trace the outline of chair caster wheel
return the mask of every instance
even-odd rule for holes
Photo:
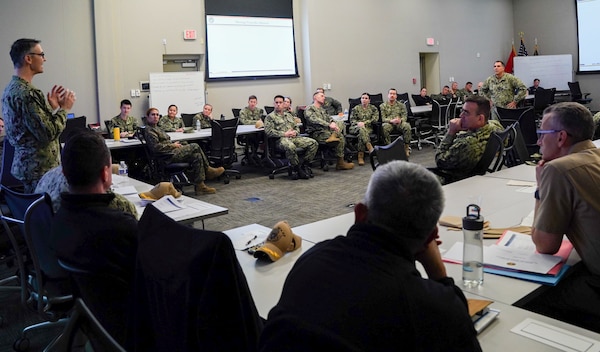
[[[230,180],[229,179],[225,179],[223,182],[225,183],[223,184],[229,184],[230,182]]]
[[[239,180],[240,178],[241,180],[241,175],[236,175],[235,178]]]
[[[271,180],[275,178],[276,177],[272,174],[270,174],[269,176],[269,180],[270,178]]]
[[[293,173],[291,176],[291,179],[294,180],[298,180],[298,175],[297,173]]]
[[[21,352],[27,351],[29,349],[30,343],[29,339],[24,337],[20,338],[18,338],[13,344],[13,350]]]

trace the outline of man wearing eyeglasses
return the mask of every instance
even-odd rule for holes
[[[600,228],[600,151],[591,140],[594,132],[592,116],[589,110],[579,103],[565,102],[550,106],[544,112],[541,126],[538,131],[538,143],[542,157],[536,168],[536,176],[538,189],[535,193],[535,213],[532,234],[532,239],[539,253],[552,254],[557,252],[563,241],[563,234],[567,236],[582,260],[571,268],[571,272],[555,287],[549,289],[530,304],[532,310],[600,333],[600,237],[598,232]]]
[[[489,139],[492,132],[504,130],[502,126],[497,120],[489,120],[490,112],[490,103],[485,97],[474,95],[466,98],[462,108],[459,118],[455,118],[449,121],[448,131],[438,147],[435,157],[437,168],[431,170],[439,176],[442,183],[447,184],[464,178],[469,176],[481,158],[487,145]]]
[[[32,80],[35,75],[44,72],[44,63],[46,59],[39,40],[31,39],[19,39],[12,44],[10,54],[14,66],[15,74],[3,92],[2,103],[3,107],[2,112],[6,122],[6,137],[15,149],[11,173],[25,185],[25,192],[32,193],[43,174],[59,164],[59,142],[58,138],[65,126],[67,113],[73,106],[75,99],[75,93],[61,86],[55,85],[45,98],[43,92],[32,85]]]

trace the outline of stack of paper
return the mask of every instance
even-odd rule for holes
[[[568,240],[564,240],[559,250],[555,255],[541,254],[536,252],[531,236],[507,230],[497,242],[496,244],[489,246],[484,246],[484,271],[489,273],[508,276],[549,285],[556,285],[569,267],[565,263],[573,248],[572,244]],[[463,242],[457,242],[443,255],[443,260],[447,262],[458,263],[462,263],[462,256]]]

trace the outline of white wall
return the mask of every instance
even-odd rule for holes
[[[245,106],[249,94],[257,94],[260,105],[271,105],[274,94],[290,95],[296,104],[310,103],[314,88],[328,82],[333,89],[326,93],[347,104],[348,97],[356,97],[362,92],[385,92],[390,87],[417,94],[419,88],[419,52],[440,52],[440,84],[446,84],[451,75],[462,85],[468,80],[477,82],[491,75],[493,60],[507,58],[514,33],[512,0],[456,0],[443,2],[438,0],[402,1],[378,0],[363,1],[353,0],[296,0],[294,4],[295,29],[300,78],[292,79],[221,82],[207,82],[207,101],[214,105],[216,114],[231,115],[231,108]],[[0,50],[0,86],[4,86],[13,72],[8,53],[10,45],[16,38],[32,36],[43,40],[44,49],[48,54],[46,72],[33,80],[36,85],[46,91],[53,82],[62,83],[77,91],[76,114],[86,114],[89,120],[108,119],[119,113],[118,101],[127,97],[134,102],[133,114],[140,117],[148,107],[148,97],[143,92],[141,98],[129,98],[130,89],[139,88],[139,81],[148,79],[148,73],[162,70],[162,54],[204,54],[204,39],[188,42],[183,40],[183,29],[197,29],[199,38],[204,38],[203,1],[199,0],[50,0],[41,3],[31,0],[3,2],[0,14]],[[439,44],[432,47],[426,45],[426,37],[434,37]],[[262,49],[265,56],[276,47]],[[167,40],[166,47],[162,45],[162,38]],[[417,84],[412,84],[412,77],[417,78]]]

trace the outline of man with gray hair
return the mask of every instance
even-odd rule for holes
[[[555,287],[545,288],[526,308],[600,333],[600,237],[598,231],[600,224],[600,152],[591,140],[595,130],[591,112],[581,104],[572,102],[565,102],[553,105],[545,109],[540,129],[538,131],[538,143],[542,157],[536,168],[536,176],[538,189],[535,193],[535,210],[532,237],[538,252],[548,254],[555,254],[563,244],[563,234],[570,240],[582,261],[574,266],[562,281]]]
[[[364,200],[355,206],[355,223],[345,236],[340,236],[317,244],[300,257],[287,277],[280,300],[270,313],[258,346],[261,351],[305,351],[310,350],[385,351],[402,349],[412,351],[481,351],[473,325],[469,316],[465,297],[446,272],[436,241],[438,234],[437,223],[444,207],[443,191],[437,178],[422,166],[402,161],[393,161],[377,168],[369,183]],[[415,261],[419,261],[425,269],[429,279],[424,279],[416,268]]]

